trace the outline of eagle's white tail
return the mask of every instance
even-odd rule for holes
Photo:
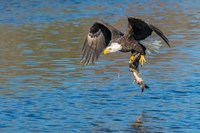
[[[146,54],[149,54],[147,55],[151,54],[155,54],[159,52],[159,50],[162,46],[162,45],[161,41],[157,40],[148,40],[150,39],[142,41],[141,42],[146,48]]]

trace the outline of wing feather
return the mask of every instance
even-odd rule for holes
[[[128,27],[127,36],[130,38],[134,38],[136,40],[143,40],[152,34],[153,31],[158,35],[166,42],[169,47],[169,41],[162,31],[156,27],[143,21],[143,20],[131,17],[129,17],[128,20]]]
[[[81,62],[83,62],[85,66],[86,65],[93,63],[94,61],[98,59],[98,58],[101,53],[108,45],[112,38],[114,38],[118,35],[122,35],[122,33],[110,25],[106,23],[101,21],[98,21],[94,23],[90,29],[90,31],[87,36],[85,40],[84,44],[82,48],[82,57]]]
[[[150,24],[149,23],[149,27],[158,35],[164,40],[166,44],[170,47],[169,40],[168,39],[161,30],[154,26]]]

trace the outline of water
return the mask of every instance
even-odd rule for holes
[[[100,1],[96,0],[92,1],[69,1],[65,0],[53,1],[32,0],[28,2],[23,0],[15,0],[7,1],[5,0],[1,2],[0,11],[0,77],[0,131],[5,132],[111,132],[200,132],[200,89],[200,61],[199,43],[200,27],[200,2],[196,0],[192,1],[184,1],[180,0],[172,1],[149,1],[143,0],[133,1],[129,0],[123,1]],[[124,32],[127,23],[126,16],[135,16],[144,19],[161,28],[168,37],[171,42],[172,47],[168,48],[165,44],[158,54],[147,56],[148,63],[141,70],[143,79],[151,87],[142,94],[139,86],[133,83],[133,78],[128,69],[128,54],[118,53],[107,55],[102,55],[99,61],[93,65],[85,67],[79,63],[81,56],[81,48],[89,28],[96,19],[103,19]],[[157,36],[153,35],[152,38],[159,39]]]

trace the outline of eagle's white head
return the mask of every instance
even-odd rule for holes
[[[119,51],[123,48],[122,47],[120,44],[116,43],[110,43],[112,44],[104,49],[104,54],[106,54]]]

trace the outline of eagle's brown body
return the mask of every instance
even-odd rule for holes
[[[145,55],[145,48],[141,43],[140,45],[139,41],[131,39],[127,39],[127,37],[126,36],[122,36],[118,41],[119,45],[120,43],[122,47],[122,50],[119,51],[124,52],[133,52],[131,53],[137,52],[143,55]]]

